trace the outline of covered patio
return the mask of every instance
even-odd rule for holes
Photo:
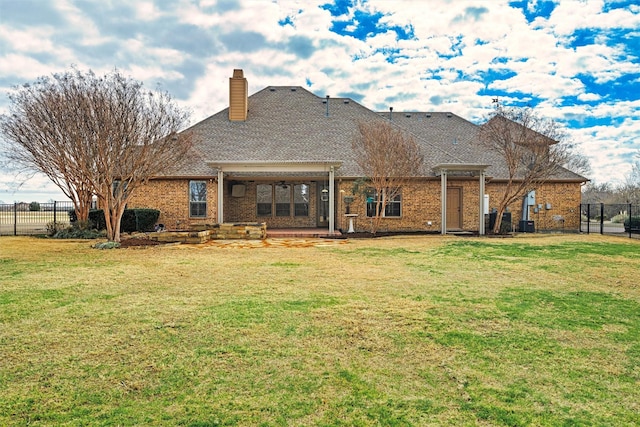
[[[268,235],[273,238],[277,234],[291,236],[298,234],[307,237],[314,235],[319,237],[340,234],[336,229],[335,212],[335,170],[341,166],[342,162],[328,160],[324,161],[302,161],[280,162],[253,161],[231,162],[208,162],[209,165],[217,170],[217,222],[221,224],[225,222],[224,191],[226,179],[233,174],[256,174],[262,176],[268,176],[275,180],[280,180],[282,175],[291,174],[306,174],[310,176],[318,177],[322,180],[328,182],[328,192],[327,203],[328,203],[326,228],[300,228],[286,227],[275,229],[268,229]]]

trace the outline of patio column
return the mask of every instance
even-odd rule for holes
[[[329,171],[329,233],[333,233],[335,229],[335,207],[334,192],[335,194],[334,187],[334,166],[330,166]]]
[[[224,197],[224,173],[222,169],[218,169],[217,188],[217,222],[221,225],[224,221],[223,207]]]
[[[447,214],[447,171],[443,169],[441,172],[441,234],[445,235],[447,226],[446,222]]]
[[[484,214],[485,208],[484,203],[485,197],[484,199],[485,187],[485,172],[481,170],[479,181],[479,210],[480,208],[479,215],[480,219],[479,220],[479,235],[485,235],[485,219]]]

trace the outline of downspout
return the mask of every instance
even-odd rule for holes
[[[335,215],[334,184],[335,179],[334,174],[334,166],[330,166],[329,173],[329,234],[333,234],[335,229]]]
[[[441,234],[444,235],[446,234],[447,222],[446,224],[447,212],[446,202],[447,194],[447,170],[441,170]]]

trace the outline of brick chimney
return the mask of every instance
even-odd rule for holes
[[[248,110],[248,84],[247,80],[243,75],[243,69],[234,69],[233,76],[229,80],[229,121],[246,121]]]

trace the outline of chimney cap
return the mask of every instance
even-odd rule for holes
[[[241,69],[234,69],[233,72],[233,78],[243,78],[243,70]]]

